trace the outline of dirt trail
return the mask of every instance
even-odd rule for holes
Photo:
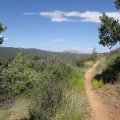
[[[109,106],[105,104],[103,99],[95,92],[96,91],[92,89],[92,86],[91,81],[94,76],[96,69],[96,68],[99,63],[98,61],[94,66],[87,71],[85,75],[85,81],[86,91],[88,98],[89,103],[91,107],[92,113],[91,117],[92,116],[91,120],[120,120],[120,115],[118,115],[116,111]]]

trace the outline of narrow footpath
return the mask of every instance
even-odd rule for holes
[[[92,89],[92,86],[91,81],[93,78],[95,74],[96,68],[98,66],[99,62],[97,62],[97,63],[92,66],[94,67],[92,67],[86,72],[85,77],[86,95],[87,93],[88,101],[89,103],[92,111],[91,112],[91,120],[120,120],[120,115],[117,114],[114,109],[113,109],[109,106],[105,104],[103,99],[97,94],[95,90]]]

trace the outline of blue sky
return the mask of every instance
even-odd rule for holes
[[[6,38],[4,39],[6,39],[2,46],[14,47],[31,48],[35,48],[39,49],[55,51],[71,50],[78,50],[82,52],[91,52],[94,46],[95,47],[96,47],[98,52],[110,51],[109,50],[109,49],[102,46],[98,44],[99,40],[98,35],[98,28],[100,24],[99,17],[100,16],[102,12],[106,12],[108,15],[120,20],[119,13],[115,8],[114,4],[112,0],[0,0],[1,7],[0,8],[0,21],[8,26],[8,29],[3,33],[2,33]]]

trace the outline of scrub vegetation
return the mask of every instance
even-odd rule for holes
[[[6,120],[11,118],[12,120],[14,116],[18,117],[14,119],[27,120],[80,120],[84,120],[90,116],[89,106],[85,92],[84,75],[85,69],[89,67],[89,63],[93,64],[95,62],[89,62],[93,60],[91,60],[91,55],[86,54],[78,55],[67,53],[69,58],[67,60],[64,54],[66,53],[47,53],[49,55],[45,57],[41,55],[35,56],[34,52],[33,54],[28,56],[21,52],[12,57],[8,58],[7,62],[3,62],[1,58],[0,75],[0,119]],[[49,57],[54,54],[54,57]]]

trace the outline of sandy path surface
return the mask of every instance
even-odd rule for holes
[[[93,79],[96,69],[96,68],[99,63],[100,62],[98,62],[86,72],[85,77],[86,95],[87,93],[89,103],[91,107],[92,113],[91,111],[92,115],[91,120],[120,120],[120,115],[118,114],[117,113],[114,109],[110,108],[111,107],[105,104],[103,99],[95,92],[96,91],[92,89],[92,87],[91,80]]]

